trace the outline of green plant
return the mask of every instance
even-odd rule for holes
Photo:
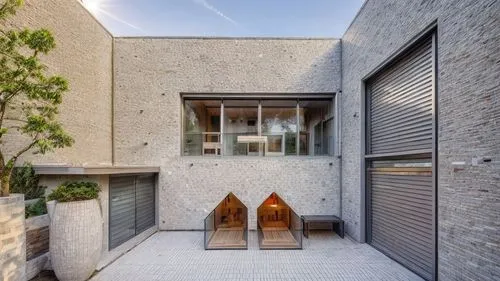
[[[25,208],[25,216],[26,218],[30,217],[39,216],[45,214],[47,214],[47,209],[46,205],[45,198],[41,198],[38,200],[33,204],[27,205]]]
[[[100,189],[97,183],[91,182],[68,182],[62,184],[52,191],[47,198],[48,201],[57,200],[55,201],[61,202],[82,201],[84,200],[97,199],[99,194]]]
[[[24,0],[4,0],[0,7],[0,145],[0,196],[9,196],[11,175],[15,164],[18,158],[28,151],[43,154],[56,148],[60,148],[72,145],[74,141],[63,129],[61,125],[56,119],[59,104],[61,104],[63,95],[68,89],[68,82],[60,76],[47,74],[47,68],[40,60],[40,56],[48,53],[55,48],[55,41],[50,31],[46,29],[31,30],[27,29],[19,30],[6,30],[5,20],[11,15],[15,15],[17,9],[24,4]],[[15,134],[24,135],[23,139],[15,138],[15,143],[5,146],[5,138],[13,129]]]
[[[25,163],[22,167],[18,167],[14,168],[11,178],[11,192],[16,193],[21,193],[25,195],[25,200],[35,199],[43,197],[45,193],[46,186],[39,186],[39,180],[40,176],[35,174],[35,171],[30,163]]]

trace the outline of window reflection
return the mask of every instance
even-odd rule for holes
[[[333,105],[332,99],[321,100],[317,99],[245,100],[207,100],[186,99],[184,103],[183,122],[183,155],[225,156],[273,156],[296,155],[333,155],[334,138]]]
[[[295,155],[297,154],[296,144],[297,132],[297,117],[296,100],[264,100],[262,103],[262,135],[267,136],[268,141],[265,155],[270,156]]]
[[[258,100],[224,100],[224,128],[223,133],[224,155],[233,156],[259,156],[259,149],[258,144],[241,142],[238,137],[243,136],[258,136]]]
[[[333,124],[333,111],[332,100],[299,100],[299,107],[300,139],[300,155],[333,155],[333,135],[334,131]]]
[[[184,122],[183,155],[197,156],[202,155],[221,155],[220,136],[220,115],[221,100],[186,100],[184,108]]]

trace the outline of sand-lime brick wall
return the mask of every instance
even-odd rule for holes
[[[28,160],[42,164],[63,163],[81,165],[111,164],[112,130],[111,124],[112,114],[111,100],[112,86],[112,37],[86,10],[78,0],[26,0],[24,5],[14,17],[10,18],[7,26],[18,28],[48,28],[55,36],[57,47],[48,55],[42,56],[42,60],[48,67],[50,73],[61,75],[69,80],[70,91],[63,97],[63,103],[60,107],[60,114],[59,119],[75,140],[75,144],[69,148],[61,149],[40,157],[36,157],[29,153],[19,161]],[[18,146],[23,143],[19,136],[11,135],[2,144],[8,150],[12,152],[18,150]]]
[[[275,93],[314,93],[337,92],[340,86],[340,41],[333,39],[311,39],[207,38],[115,38],[114,45],[115,155],[117,164],[134,164],[157,165],[161,167],[159,182],[159,229],[203,229],[203,220],[229,192],[233,192],[248,208],[250,219],[250,228],[255,228],[256,208],[275,190],[298,214],[339,214],[339,190],[338,161],[332,157],[279,157],[275,158],[229,157],[222,158],[181,157],[181,92],[234,93],[259,93],[263,95]]]
[[[498,265],[500,260],[500,187],[499,179],[500,171],[500,46],[498,38],[500,31],[500,2],[494,0],[436,1],[368,0],[342,39],[343,141],[342,175],[343,183],[343,216],[346,221],[347,232],[359,241],[363,236],[361,224],[362,210],[360,158],[361,110],[361,79],[430,24],[437,20],[438,68],[438,228],[438,268],[440,280],[498,280],[500,273]],[[491,162],[472,165],[473,158],[490,158]],[[454,171],[453,162],[466,162],[463,170]]]

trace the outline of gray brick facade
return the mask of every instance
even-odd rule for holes
[[[361,137],[361,79],[437,19],[438,49],[438,219],[438,263],[440,280],[493,280],[499,278],[500,214],[499,164],[500,148],[500,98],[500,68],[499,64],[500,50],[498,39],[500,32],[499,16],[500,1],[375,1],[371,0],[366,3],[342,39],[343,113],[343,157],[342,161],[343,195],[343,217],[347,220],[347,232],[357,239],[362,239],[362,222],[361,170],[360,161],[362,154],[360,143],[351,141]],[[490,157],[492,162],[473,165],[473,158]],[[466,162],[462,170],[455,170],[452,162]]]
[[[331,39],[320,40],[270,39],[236,39],[116,38],[114,43],[115,91],[115,155],[117,164],[161,165],[159,201],[160,229],[203,229],[203,220],[229,192],[233,192],[249,209],[250,228],[256,229],[256,209],[272,192],[276,192],[300,214],[310,213],[317,214],[340,213],[338,171],[338,160],[332,157],[227,158],[221,159],[194,157],[181,157],[181,92],[234,93],[315,93],[336,92],[340,86],[340,41]]]

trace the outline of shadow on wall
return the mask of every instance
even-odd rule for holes
[[[340,89],[341,69],[341,44],[339,40],[333,42],[332,47],[326,52],[315,60],[313,62],[309,67],[308,71],[304,73],[297,78],[295,83],[290,90],[297,92],[314,93],[336,92]]]

